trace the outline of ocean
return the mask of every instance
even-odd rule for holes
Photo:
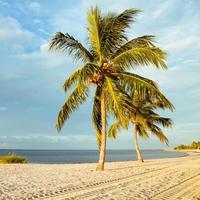
[[[24,156],[28,158],[29,163],[57,164],[72,163],[94,163],[98,162],[98,151],[96,150],[27,150],[7,149],[0,149],[0,155],[4,155],[9,153],[9,152],[18,154]],[[137,160],[137,158],[135,150],[107,150],[106,159],[107,162],[122,161]],[[161,150],[142,150],[142,152],[144,159],[152,159],[167,158],[180,157],[185,155],[184,153],[180,152],[172,152]]]

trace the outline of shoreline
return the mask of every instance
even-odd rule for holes
[[[29,153],[26,154],[26,149],[25,151],[21,153],[19,152],[15,152],[17,156],[21,156],[25,157],[30,161],[26,164],[61,164],[59,165],[66,164],[90,164],[94,163],[94,164],[98,162],[98,156],[97,152],[96,155],[88,153],[88,156],[87,155],[82,155],[86,157],[84,158],[80,158],[81,156],[73,158],[73,154],[68,154],[67,152],[65,156],[62,152],[61,157],[62,158],[56,159],[55,154],[42,154],[42,156],[38,153],[38,158],[35,157],[36,155],[37,156],[35,153],[34,155],[35,159],[31,157],[33,156]],[[149,151],[145,148],[144,153],[142,149],[142,154],[143,154],[144,160],[153,160],[173,158],[183,157],[187,155],[186,152],[182,152],[174,154],[175,151],[171,151],[163,149],[149,150],[151,151]],[[115,153],[109,154],[108,152],[106,159],[107,159],[106,163],[126,162],[133,161],[137,161],[137,156],[135,150],[126,150],[124,151],[129,151],[124,153],[123,150],[120,154],[121,150],[117,150],[119,153]],[[167,152],[173,152],[171,153],[165,153]],[[71,158],[69,157],[72,156]],[[87,157],[89,158],[88,160]]]
[[[138,200],[145,199],[170,199],[175,199],[180,198],[190,200],[200,198],[200,191],[197,189],[200,188],[200,153],[196,153],[182,157],[145,160],[144,164],[136,161],[108,162],[105,163],[105,171],[95,171],[96,163],[66,164],[14,164],[0,165],[0,199],[30,199],[47,200],[72,199],[70,198],[83,200],[94,199],[101,199],[105,200],[110,199],[134,199]]]
[[[195,154],[200,154],[200,149],[185,149],[181,150],[171,149],[164,149],[164,151],[171,152],[181,152],[186,154],[186,156],[192,155]]]

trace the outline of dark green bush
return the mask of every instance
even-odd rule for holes
[[[182,144],[174,148],[176,150],[192,149],[200,149],[200,141],[198,142],[194,142],[190,145],[184,145]]]
[[[1,155],[0,158],[0,163],[6,164],[6,163],[10,164],[8,163],[28,163],[28,161],[26,157],[20,156],[13,153],[9,153],[8,155]]]

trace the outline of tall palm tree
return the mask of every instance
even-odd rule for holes
[[[137,140],[138,135],[143,138],[148,139],[149,137],[149,132],[153,134],[160,139],[160,141],[167,144],[168,146],[168,140],[159,125],[161,125],[164,127],[171,127],[172,125],[172,121],[170,118],[166,118],[162,117],[154,111],[158,108],[163,108],[163,105],[155,103],[156,102],[152,103],[150,100],[142,99],[138,98],[138,95],[133,95],[133,103],[136,111],[132,112],[130,112],[126,117],[124,114],[124,117],[123,121],[118,120],[113,124],[112,125],[109,130],[109,137],[113,139],[115,139],[117,135],[117,131],[121,129],[122,128],[128,129],[129,123],[132,123],[134,127],[133,135],[135,148],[139,162],[143,162],[143,158],[138,144],[138,138]]]
[[[95,85],[96,89],[94,97],[93,111],[92,118],[95,129],[100,151],[99,160],[97,170],[103,170],[104,166],[106,147],[106,136],[107,138],[106,123],[107,113],[111,113],[118,119],[122,119],[124,112],[128,112],[135,109],[131,102],[129,97],[123,88],[130,88],[137,90],[140,95],[144,94],[146,92],[157,95],[169,109],[173,109],[172,105],[169,101],[159,90],[156,84],[150,80],[135,74],[124,72],[138,65],[147,65],[151,64],[159,68],[168,68],[164,60],[166,55],[166,53],[154,45],[154,36],[149,35],[136,38],[129,41],[125,33],[126,29],[129,28],[131,23],[135,21],[135,16],[141,11],[137,9],[129,9],[119,14],[109,13],[106,15],[102,15],[98,7],[95,7],[87,12],[87,18],[88,24],[87,28],[88,32],[88,44],[89,48],[87,49],[78,41],[68,33],[64,34],[60,32],[56,33],[51,42],[49,48],[57,50],[62,50],[67,52],[77,60],[81,60],[83,62],[83,66],[70,75],[64,83],[64,91],[66,92],[76,83],[76,87],[68,97],[61,109],[58,116],[57,125],[58,132],[60,131],[65,122],[76,109],[85,101],[88,96],[89,88],[91,84]]]

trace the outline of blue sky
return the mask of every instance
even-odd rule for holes
[[[169,67],[168,71],[157,70],[151,67],[137,68],[134,72],[157,81],[161,89],[173,103],[176,109],[174,113],[167,112],[161,113],[174,119],[174,128],[166,131],[171,146],[183,143],[189,143],[195,140],[200,140],[200,43],[200,0],[171,0],[167,1],[157,0],[152,1],[144,0],[123,0],[79,1],[51,0],[34,1],[26,0],[15,1],[11,0],[0,0],[0,116],[0,148],[57,149],[97,149],[95,134],[91,122],[91,113],[92,95],[84,105],[66,122],[65,126],[60,134],[56,133],[55,123],[58,112],[67,95],[60,89],[65,78],[81,63],[74,63],[65,53],[51,53],[47,51],[48,42],[56,31],[68,32],[86,45],[86,25],[85,12],[93,5],[98,4],[103,12],[111,11],[120,12],[127,8],[141,8],[143,12],[138,16],[137,21],[128,32],[130,38],[148,34],[157,35],[157,44],[169,53],[167,61]],[[108,149],[133,149],[132,128],[128,131],[122,131],[116,141],[108,141]],[[166,148],[155,137],[151,137],[148,141],[140,140],[141,148]]]

